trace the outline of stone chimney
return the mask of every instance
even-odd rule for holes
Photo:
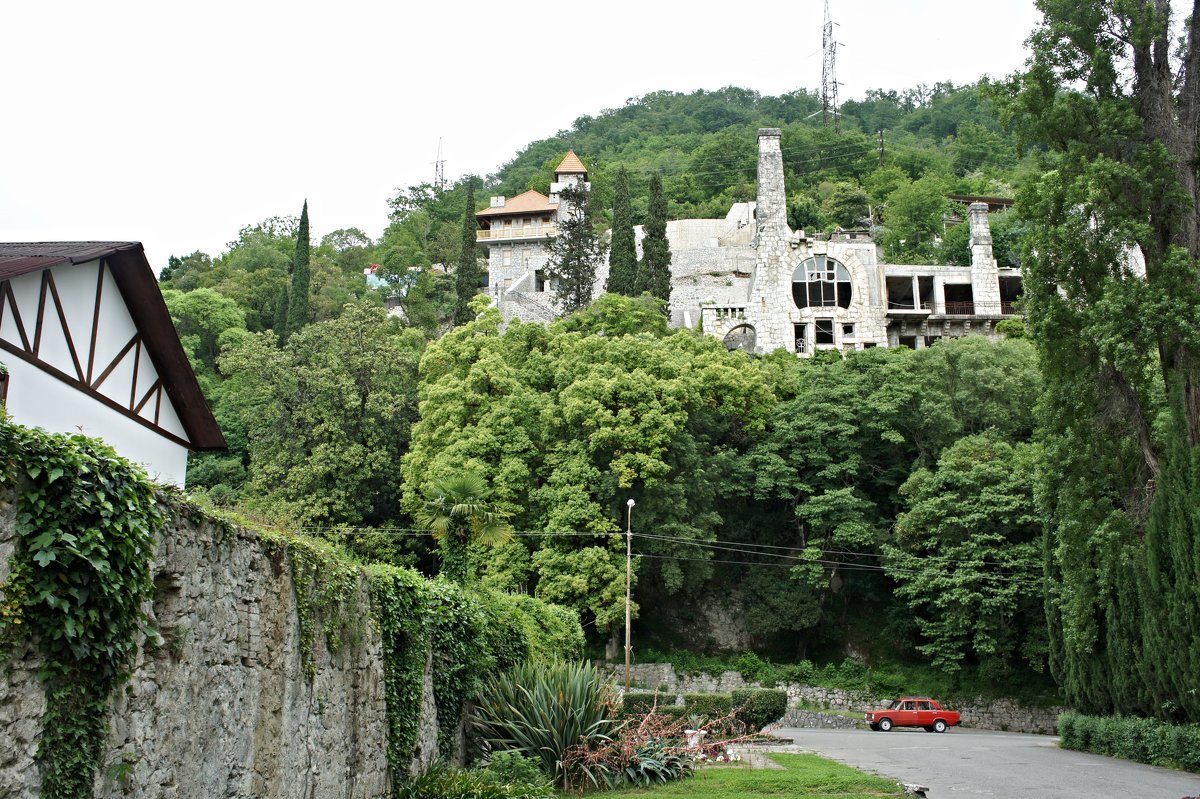
[[[970,231],[972,293],[975,304],[975,312],[981,314],[1000,314],[999,276],[993,256],[992,238],[988,216],[988,204],[980,202],[970,204],[968,211]]]
[[[756,216],[759,248],[766,247],[782,251],[790,232],[787,222],[786,198],[781,147],[781,131],[777,128],[761,128],[758,132],[758,144],[759,150]]]

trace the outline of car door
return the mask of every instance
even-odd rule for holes
[[[895,724],[899,726],[914,726],[917,722],[917,718],[916,703],[910,699],[902,702]]]
[[[928,727],[933,725],[936,712],[931,701],[925,700],[917,702],[917,725],[924,727]]]

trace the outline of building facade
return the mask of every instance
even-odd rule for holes
[[[80,433],[102,439],[127,459],[142,464],[154,479],[183,486],[189,450],[224,449],[225,441],[194,376],[140,242],[62,242],[0,244],[0,361],[7,369],[3,398],[8,412],[16,423],[60,433]]]
[[[479,224],[477,240],[488,248],[489,293],[506,321],[517,318],[527,321],[549,322],[557,317],[559,312],[553,284],[547,273],[549,239],[555,235],[558,223],[569,210],[561,202],[561,192],[568,186],[580,183],[590,190],[586,167],[572,150],[557,167],[549,196],[531,190],[514,197],[495,196],[490,199],[490,207],[476,214]],[[607,278],[608,264],[604,263],[598,267],[594,296],[600,296]]]

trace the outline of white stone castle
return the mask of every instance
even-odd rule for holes
[[[1021,294],[1020,269],[998,267],[993,257],[987,202],[969,204],[971,266],[885,264],[880,249],[866,231],[839,232],[829,237],[811,237],[788,227],[780,130],[760,128],[757,203],[736,203],[725,218],[668,221],[667,234],[672,253],[671,325],[696,328],[724,340],[727,347],[762,353],[782,348],[805,357],[820,349],[842,350],[902,346],[922,348],[942,337],[976,333],[993,336],[996,322],[1016,314],[1012,304]],[[559,193],[568,183],[587,180],[586,168],[572,151],[558,167],[550,198],[533,190],[513,198],[492,197],[491,207],[480,212],[478,239],[489,247],[489,291],[506,320],[549,321],[557,316],[553,290],[546,276],[546,240],[554,235],[560,214]],[[599,267],[595,295],[602,293],[609,265]],[[642,231],[637,229],[639,251]]]

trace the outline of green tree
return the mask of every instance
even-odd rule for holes
[[[466,583],[469,572],[468,561],[469,544],[477,544],[492,547],[506,543],[512,539],[512,529],[504,514],[493,509],[487,502],[488,486],[484,478],[473,472],[464,472],[444,479],[432,481],[426,489],[425,501],[415,518],[417,522],[431,531],[437,541],[441,558],[441,573],[449,579],[461,585]]]
[[[474,317],[469,302],[478,293],[481,286],[484,273],[479,264],[477,237],[478,223],[475,213],[474,190],[474,178],[469,178],[467,187],[466,203],[462,221],[460,251],[455,263],[455,286],[457,299],[454,316],[454,323],[463,324]]]
[[[291,277],[288,305],[287,327],[283,334],[284,340],[292,334],[298,331],[309,323],[310,285],[311,278],[310,259],[309,220],[306,200],[305,200],[296,234],[296,244]]]
[[[869,217],[869,201],[867,193],[863,188],[855,183],[840,181],[832,186],[823,203],[823,212],[837,225],[844,228],[853,228],[860,227],[863,219]]]
[[[1200,529],[1194,509],[1200,505],[1200,325],[1200,185],[1196,171],[1196,145],[1200,122],[1200,14],[1175,15],[1168,0],[1151,3],[1039,3],[1045,20],[1032,36],[1033,56],[1029,70],[1009,83],[1006,113],[1025,142],[1045,148],[1044,175],[1022,187],[1017,202],[1029,230],[1023,261],[1028,322],[1045,373],[1046,391],[1040,409],[1048,463],[1039,491],[1046,520],[1051,666],[1069,701],[1082,711],[1151,714],[1178,720],[1200,721],[1200,638],[1200,583],[1194,573],[1200,558]]]
[[[554,283],[556,296],[563,313],[572,313],[585,307],[591,302],[596,280],[597,266],[605,255],[605,247],[594,229],[589,192],[583,182],[566,186],[560,193],[558,232],[548,244],[549,257],[546,272]]]
[[[1041,672],[1046,662],[1047,640],[1041,590],[1041,529],[1032,499],[1038,451],[1031,444],[1010,445],[991,433],[961,438],[942,453],[935,469],[918,469],[900,489],[907,509],[896,518],[894,542],[884,547],[886,570],[899,586],[897,593],[911,608],[922,636],[918,650],[930,657],[934,666],[948,672],[959,671],[964,664],[978,664],[994,679],[1011,679],[1015,667],[1027,665]]]
[[[609,262],[610,267],[607,288],[608,292],[616,294],[633,295],[637,277],[637,266],[636,243],[631,212],[628,175],[624,167],[620,167],[615,173],[611,246]]]
[[[642,242],[643,256],[638,268],[634,294],[647,293],[669,303],[671,287],[670,280],[671,253],[666,234],[667,206],[660,175],[656,174],[651,177],[649,187],[649,206],[644,229],[645,234]]]
[[[292,335],[281,350],[271,334],[231,336],[221,351],[221,369],[228,377],[229,403],[245,429],[251,469],[246,498],[253,508],[309,524],[380,524],[396,519],[400,485],[395,466],[407,450],[411,426],[416,417],[416,369],[425,338],[418,331],[406,330],[381,307],[363,303],[348,305],[341,317],[311,325]]]
[[[884,218],[885,225],[884,246],[891,260],[910,259],[920,263],[933,261],[936,242],[942,231],[944,213],[950,210],[950,202],[945,198],[946,184],[939,175],[926,175],[918,180],[900,185],[888,196]]]
[[[169,310],[177,332],[192,356],[208,370],[215,372],[219,338],[223,332],[231,328],[245,329],[245,314],[234,301],[209,288],[200,288],[189,292],[167,289],[161,292]]]
[[[276,300],[274,312],[274,319],[271,329],[276,335],[277,341],[281,347],[286,341],[286,337],[289,299],[288,292],[288,286],[285,284],[280,287],[278,296]]]

